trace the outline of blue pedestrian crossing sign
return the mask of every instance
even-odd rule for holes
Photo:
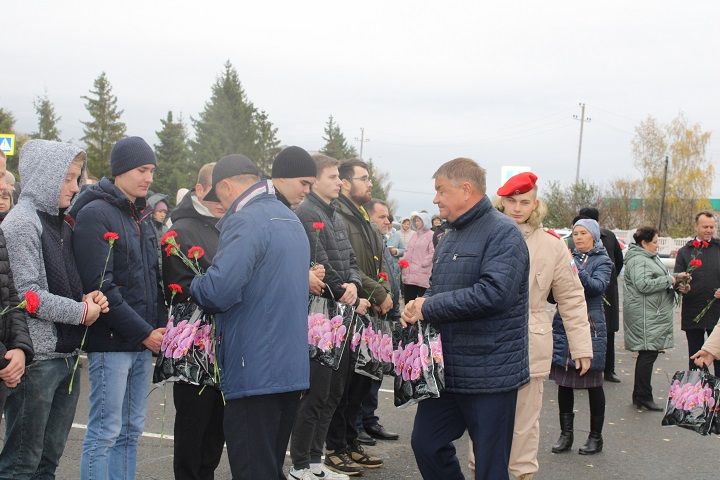
[[[5,153],[5,155],[11,156],[15,154],[15,134],[0,134],[0,150]]]

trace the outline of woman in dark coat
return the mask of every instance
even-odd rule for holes
[[[599,453],[603,448],[602,429],[604,421],[605,399],[603,388],[607,334],[603,305],[603,295],[608,285],[613,266],[600,240],[600,230],[597,222],[591,219],[579,219],[573,227],[573,268],[577,268],[579,277],[584,288],[592,337],[593,357],[590,369],[583,377],[575,369],[570,356],[567,336],[560,316],[557,312],[553,321],[553,358],[550,376],[558,385],[558,401],[560,412],[561,436],[551,450],[555,453],[563,452],[570,449],[573,441],[574,403],[574,389],[587,389],[590,402],[591,422],[590,434],[585,445],[578,452],[584,455]]]

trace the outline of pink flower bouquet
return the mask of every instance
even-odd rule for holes
[[[716,421],[719,408],[720,390],[720,382],[708,372],[703,370],[692,370],[688,371],[679,371],[674,374],[668,395],[668,400],[662,425],[666,426],[675,425],[692,430],[703,435],[709,434],[714,422]]]

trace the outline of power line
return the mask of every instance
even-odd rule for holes
[[[585,109],[586,105],[584,103],[580,103],[581,111],[580,116],[573,115],[573,119],[574,118],[580,121],[579,143],[577,161],[575,182],[576,186],[579,182],[579,175],[581,158],[582,146],[584,123],[591,120],[589,117],[585,117]]]

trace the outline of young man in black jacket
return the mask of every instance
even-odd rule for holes
[[[361,283],[360,274],[353,250],[348,238],[346,227],[337,210],[337,201],[342,183],[339,178],[338,161],[325,155],[315,155],[313,159],[317,168],[317,177],[312,191],[296,211],[306,230],[309,239],[314,262],[323,266],[325,271],[323,296],[346,304],[358,306],[358,312],[363,313],[369,304],[366,300],[361,302],[357,293]],[[327,467],[321,461],[325,439],[330,422],[343,394],[351,366],[349,347],[347,343],[337,372],[312,360],[310,371],[310,390],[302,399],[295,422],[290,449],[293,467],[289,473],[291,478],[301,480],[312,478],[344,479],[348,475],[362,474],[363,467],[354,463],[345,452],[337,455],[337,461]],[[324,224],[321,229],[316,228],[318,223]]]
[[[83,288],[88,291],[99,286],[110,302],[110,311],[88,330],[87,343],[90,382],[88,424],[81,460],[81,479],[108,478],[110,470],[115,475],[134,478],[136,469],[137,444],[143,429],[153,366],[151,352],[159,352],[166,319],[157,252],[157,240],[149,215],[143,213],[146,208],[145,198],[153,179],[156,161],[152,148],[140,137],[127,137],[114,144],[111,154],[111,171],[114,179],[103,178],[97,185],[91,185],[80,194],[70,214],[75,218],[73,247]],[[111,250],[104,236],[108,231],[119,235]]]
[[[185,382],[173,382],[173,399],[176,411],[174,427],[174,449],[173,464],[175,479],[180,480],[212,480],[221,459],[225,439],[223,431],[223,400],[219,389],[202,387]],[[177,232],[177,240],[186,250],[192,246],[200,246],[205,252],[198,260],[201,271],[207,271],[218,249],[219,234],[216,224],[225,211],[220,203],[203,200],[212,187],[212,173],[215,163],[208,163],[200,168],[195,188],[187,193],[171,214],[172,226],[171,230]],[[165,285],[180,284],[184,292],[174,297],[174,302],[184,302],[189,300],[189,288],[195,274],[175,255],[163,258],[163,280]],[[166,291],[166,299],[170,301],[170,294]]]

